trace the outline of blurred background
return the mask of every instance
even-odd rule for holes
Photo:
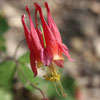
[[[65,69],[61,69],[61,70],[63,74],[62,80],[62,84],[64,88],[68,95],[67,99],[62,98],[57,95],[52,83],[46,82],[44,84],[44,80],[38,77],[36,80],[32,80],[32,82],[36,82],[44,91],[45,92],[47,97],[51,100],[100,100],[100,1],[98,0],[0,0],[0,100],[40,100],[41,94],[37,91],[36,91],[30,87],[20,74],[19,72],[16,72],[16,65],[13,61],[12,58],[15,54],[16,48],[20,42],[21,41],[25,39],[24,34],[24,32],[21,21],[21,15],[23,14],[27,15],[27,14],[25,10],[25,6],[28,5],[31,11],[31,15],[33,16],[33,22],[34,20],[34,13],[35,9],[33,6],[33,2],[38,2],[42,7],[44,15],[46,19],[46,10],[44,6],[44,2],[47,1],[50,7],[52,16],[59,29],[60,30],[63,41],[68,47],[70,52],[71,57],[75,59],[75,62],[71,62],[66,59],[65,57],[64,68]],[[16,54],[17,58],[18,59],[24,63],[29,63],[29,55],[27,46],[25,41],[24,41],[18,50],[17,55]],[[29,79],[33,78],[31,70],[26,68],[26,69],[22,67],[23,70],[28,77],[30,77]],[[29,25],[28,16],[27,16],[26,21],[27,25]],[[20,65],[23,66],[25,65]]]

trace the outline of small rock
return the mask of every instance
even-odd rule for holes
[[[98,88],[100,84],[100,79],[99,75],[95,75],[92,80],[92,84],[93,86]]]
[[[75,37],[74,36],[71,40],[71,45],[73,48],[74,49],[79,52],[82,52],[84,48],[83,44],[84,46],[84,42],[81,38]]]
[[[94,13],[99,14],[100,14],[100,3],[96,2],[92,2],[90,6],[90,8]]]
[[[94,46],[95,53],[97,57],[100,57],[100,36],[99,38],[95,38],[93,42]]]

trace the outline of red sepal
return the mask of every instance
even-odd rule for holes
[[[30,30],[32,41],[31,46],[33,47],[35,55],[36,53],[37,55],[40,50],[41,48],[42,50],[42,47],[37,33],[33,23],[32,20],[29,9],[26,5],[26,11],[28,12],[30,24]]]
[[[75,60],[71,58],[69,54],[69,51],[66,45],[64,44],[59,44],[59,46],[63,53],[70,61],[74,61]]]
[[[31,50],[30,55],[30,61],[32,70],[34,74],[34,76],[38,76],[36,75],[38,74],[36,65],[35,60],[34,54]]]
[[[56,60],[54,61],[57,66],[60,67],[64,67],[63,64],[64,66],[64,61],[62,60]]]
[[[61,43],[62,41],[60,33],[51,15],[49,7],[47,2],[45,2],[45,6],[47,9],[47,15],[48,21],[48,25],[52,32],[55,37],[56,41]]]
[[[30,32],[27,27],[24,20],[25,19],[25,15],[21,15],[23,16],[21,18],[24,29],[25,36],[27,43],[28,46],[30,50],[32,50],[31,43],[31,37]]]

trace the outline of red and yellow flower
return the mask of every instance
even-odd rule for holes
[[[73,61],[73,58],[72,60],[69,54],[69,51],[66,45],[62,43],[62,41],[60,33],[51,15],[49,7],[47,3],[48,2],[45,2],[45,6],[47,10],[47,15],[48,23],[46,22],[42,12],[42,10],[39,4],[38,3],[34,3],[35,9],[35,21],[36,27],[34,26],[29,9],[30,8],[26,7],[26,10],[28,13],[30,25],[30,31],[27,27],[24,20],[25,16],[26,15],[22,15],[22,22],[24,29],[24,31],[28,47],[30,51],[30,59],[31,67],[33,71],[35,76],[37,75],[37,67],[41,67],[41,65],[48,66],[49,70],[49,72],[44,76],[46,80],[53,81],[51,82],[59,81],[61,76],[57,70],[56,72],[55,64],[60,67],[63,67],[63,63],[64,57],[63,59],[63,54],[71,61]],[[39,12],[40,17],[42,26],[37,22],[37,12]]]

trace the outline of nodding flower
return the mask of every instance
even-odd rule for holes
[[[24,31],[28,47],[30,51],[30,59],[31,67],[33,71],[35,76],[36,76],[38,72],[37,71],[37,67],[40,67],[44,65],[44,66],[48,66],[48,70],[46,75],[44,75],[44,78],[49,81],[54,82],[58,82],[58,85],[61,91],[60,94],[62,94],[65,98],[66,94],[64,94],[62,86],[60,82],[61,75],[59,73],[56,69],[56,68],[55,64],[60,67],[63,67],[63,63],[64,59],[63,54],[71,61],[73,61],[74,60],[70,57],[68,48],[67,47],[62,41],[60,33],[51,15],[50,9],[47,2],[44,3],[47,10],[47,17],[48,23],[46,22],[42,12],[42,10],[39,4],[35,2],[34,4],[35,8],[35,22],[36,26],[35,28],[31,17],[31,16],[29,8],[26,5],[26,11],[28,12],[30,27],[30,31],[27,27],[24,20],[25,16],[26,15],[22,15],[22,22],[24,29]],[[43,25],[38,24],[37,19],[37,12],[39,12],[41,23]],[[57,88],[56,86],[56,89],[58,92]]]

